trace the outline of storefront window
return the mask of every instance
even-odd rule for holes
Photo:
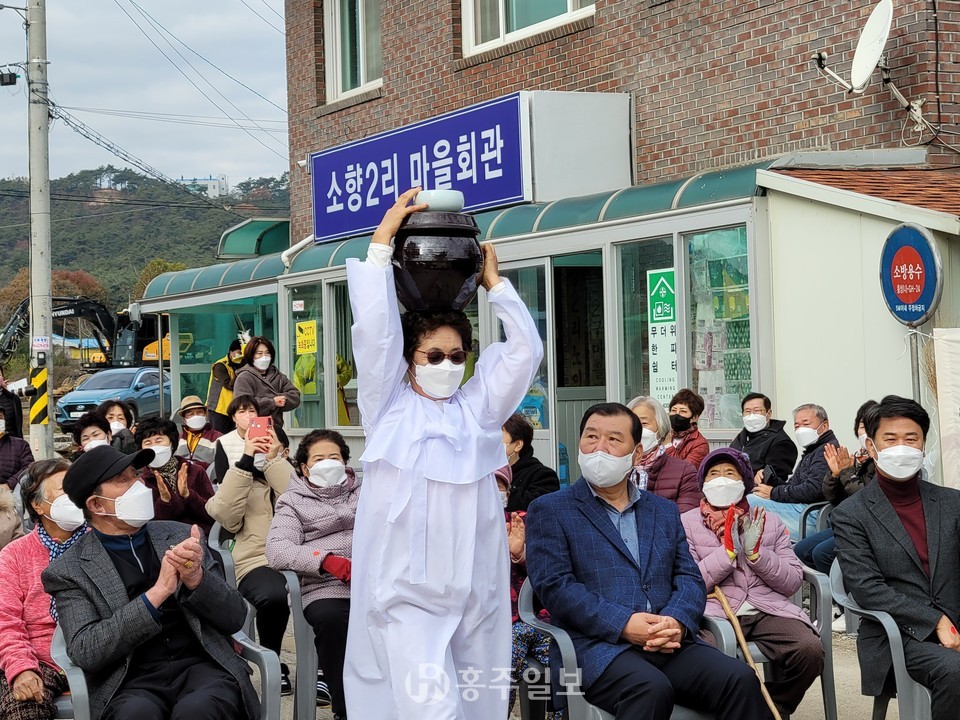
[[[653,396],[666,406],[678,388],[676,290],[672,237],[668,236],[619,246],[621,301],[622,354],[621,359],[622,399],[625,403],[637,396]]]
[[[322,365],[323,342],[322,284],[317,283],[308,285],[291,287],[289,292],[290,316],[293,320],[290,336],[292,371],[289,377],[301,393],[301,403],[293,412],[293,428],[325,428]]]
[[[177,349],[179,362],[180,398],[190,395],[196,395],[206,402],[212,364],[227,355],[229,345],[245,330],[252,336],[260,334],[276,341],[276,295],[270,295],[238,300],[232,302],[186,308],[178,311],[173,319],[178,340]]]
[[[545,269],[543,265],[502,270],[500,274],[511,281],[536,323],[540,337],[546,349],[547,327],[547,318]],[[518,410],[526,416],[536,429],[549,429],[548,396],[548,371],[546,351],[544,358],[529,390]],[[498,332],[500,341],[504,339],[502,325],[498,322]]]
[[[334,307],[333,330],[335,337],[335,369],[337,393],[337,424],[341,426],[357,426],[361,424],[359,411],[357,405],[357,385],[355,377],[356,373],[352,347],[352,334],[351,330],[353,322],[352,311],[350,306],[346,281],[332,284]]]
[[[702,395],[706,406],[698,424],[703,428],[736,428],[741,424],[740,399],[751,390],[752,380],[747,238],[745,225],[684,235],[689,249],[692,388]]]

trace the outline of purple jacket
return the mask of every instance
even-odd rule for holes
[[[752,606],[761,612],[775,616],[798,619],[811,626],[810,618],[790,598],[801,586],[803,572],[801,563],[792,549],[788,533],[781,520],[773,513],[767,512],[759,559],[753,564],[741,556],[734,562],[730,560],[717,535],[704,524],[701,512],[699,508],[684,513],[681,518],[691,553],[701,572],[708,595],[718,583],[736,612],[747,599]],[[708,598],[705,614],[712,617],[724,618],[723,609],[715,599]]]
[[[703,497],[697,477],[697,469],[689,463],[663,452],[647,469],[648,477],[647,490],[676,503],[681,514],[693,508],[699,508],[700,501]]]
[[[352,468],[347,467],[348,478],[342,485],[331,487],[316,487],[298,476],[291,479],[288,490],[278,498],[266,543],[265,554],[270,567],[278,571],[293,570],[300,578],[304,607],[319,599],[350,598],[350,587],[320,568],[321,564],[328,554],[352,558],[352,538],[360,487]]]

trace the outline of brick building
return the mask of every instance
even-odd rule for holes
[[[705,169],[742,164],[799,150],[840,150],[899,147],[905,115],[875,75],[862,96],[849,96],[819,75],[812,56],[825,49],[840,75],[848,74],[854,46],[874,3],[783,0],[712,1],[682,0],[599,0],[592,5],[570,0],[571,11],[527,29],[547,28],[527,36],[524,28],[474,49],[470,9],[498,5],[480,0],[380,0],[323,2],[291,0],[287,3],[288,83],[291,157],[295,158],[519,90],[548,90],[629,93],[634,102],[635,184],[687,176]],[[886,50],[894,81],[908,99],[925,98],[924,113],[936,121],[934,21],[930,2],[898,1]],[[324,19],[333,6],[358,6],[380,9],[381,76],[355,94],[340,92],[328,78],[328,61],[337,51]],[[960,11],[941,1],[939,11],[941,107],[945,124],[952,122],[957,110]],[[294,167],[291,176],[293,237],[310,233],[309,177]],[[526,0],[548,16],[566,1]],[[945,154],[933,144],[931,155]]]

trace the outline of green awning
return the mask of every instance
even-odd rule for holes
[[[217,259],[232,259],[256,257],[284,251],[290,246],[290,219],[268,218],[251,218],[231,227],[222,234],[217,253]]]
[[[632,218],[639,220],[652,214],[733,200],[744,200],[756,194],[756,170],[769,168],[775,161],[769,161],[732,169],[704,172],[688,178],[545,203],[535,203],[482,212],[475,215],[483,241]],[[290,274],[342,266],[348,258],[365,258],[371,235],[314,245],[296,253],[286,273],[280,254],[289,247],[289,220],[251,219],[228,230],[221,239],[221,257],[243,257],[234,262],[164,274],[157,277],[147,287],[144,300],[277,278]]]

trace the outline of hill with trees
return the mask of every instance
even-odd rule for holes
[[[197,267],[215,263],[216,248],[223,231],[254,215],[289,216],[289,196],[287,176],[252,179],[237,184],[231,195],[210,199],[128,169],[106,166],[69,175],[51,182],[51,236],[53,268],[62,271],[85,271],[102,287],[101,298],[109,307],[122,308],[141,294],[146,274],[171,267]],[[24,276],[10,288],[19,271],[29,267],[29,182],[24,178],[0,180],[0,291],[9,294],[19,290]]]

